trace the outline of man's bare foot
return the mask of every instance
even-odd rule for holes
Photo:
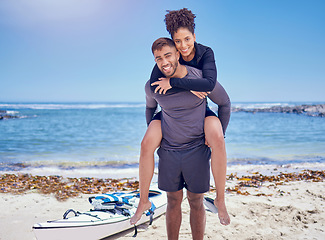
[[[230,223],[230,218],[228,214],[224,200],[221,201],[220,199],[219,202],[216,198],[214,201],[215,206],[218,208],[218,216],[221,224],[224,225],[229,225]]]
[[[151,208],[151,203],[148,198],[147,201],[143,202],[140,201],[135,214],[134,215],[130,220],[130,224],[133,225],[135,224],[140,220],[143,213]]]

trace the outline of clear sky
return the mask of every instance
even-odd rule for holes
[[[196,14],[196,30],[197,42],[209,46],[214,50],[218,72],[218,81],[224,86],[232,101],[325,101],[325,0],[214,0],[208,1],[188,0],[184,1],[174,0],[155,1],[151,0],[0,0],[0,101],[35,101],[40,102],[61,101],[89,101],[93,102],[128,101],[144,102],[144,84],[149,78],[154,62],[150,49],[153,41],[161,36],[169,36],[165,28],[164,19],[167,10],[175,10],[186,7]]]

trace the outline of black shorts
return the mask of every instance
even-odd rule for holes
[[[217,116],[208,106],[207,104],[205,117],[212,116],[218,117]],[[156,113],[152,119],[153,120],[161,120],[161,112],[160,110],[157,114]]]
[[[204,193],[209,191],[210,183],[210,162],[211,152],[210,148],[205,145],[200,146],[192,149],[184,150],[166,150],[160,147],[157,152],[159,157],[158,171],[158,188],[167,192],[175,192],[185,188],[189,191],[193,193]]]
[[[153,116],[152,120],[161,120],[161,111],[158,112],[158,113]]]
[[[218,117],[217,116],[208,106],[207,104],[205,117],[212,116]]]

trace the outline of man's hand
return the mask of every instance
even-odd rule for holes
[[[159,94],[165,94],[167,91],[168,90],[172,88],[170,84],[170,78],[159,78],[158,80],[160,81],[157,81],[151,84],[151,86],[153,86],[158,85],[155,90],[154,92],[157,93],[159,90]]]
[[[203,99],[207,97],[210,92],[199,92],[190,90],[190,92],[198,97],[198,98]]]

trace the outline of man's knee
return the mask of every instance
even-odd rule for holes
[[[175,208],[180,206],[182,202],[183,198],[183,190],[181,190],[177,192],[168,192],[167,195],[168,207],[171,208]]]
[[[188,192],[188,196],[187,194],[189,204],[191,209],[198,210],[202,208],[203,206],[203,196],[204,198],[203,194],[197,194]]]

